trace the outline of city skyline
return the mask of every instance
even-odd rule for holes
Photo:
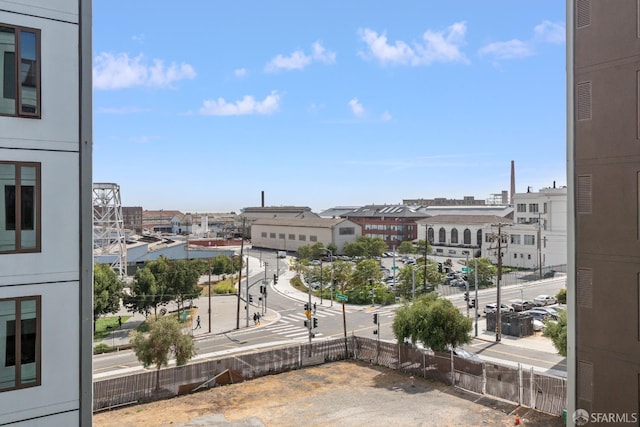
[[[515,160],[516,192],[566,185],[565,120],[565,4],[551,1],[499,2],[487,6],[461,0],[445,4],[397,3],[367,9],[329,0],[321,9],[291,1],[279,4],[278,11],[265,4],[238,2],[218,7],[207,2],[195,2],[192,8],[169,9],[170,3],[122,2],[94,4],[94,182],[114,182],[121,186],[122,205],[196,212],[229,212],[260,205],[263,190],[266,206],[309,206],[315,213],[334,206],[401,203],[403,199],[474,196],[478,200],[510,188],[510,161]]]

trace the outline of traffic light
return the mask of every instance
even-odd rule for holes
[[[378,313],[374,313],[373,316],[373,322],[374,324],[378,324]]]
[[[464,299],[465,301],[469,301],[469,292],[465,292],[464,295]]]
[[[253,297],[250,293],[249,295],[249,303],[252,303],[253,301]]]
[[[306,303],[305,302],[304,309],[305,312],[309,310],[309,305],[310,304]]]
[[[309,327],[309,322],[306,320],[304,320],[304,327],[307,328]]]
[[[317,328],[318,326],[318,318],[315,318],[314,316],[313,321],[313,328]]]
[[[278,278],[277,274],[274,274],[273,277],[274,284],[277,284],[278,282]]]
[[[378,330],[376,329],[374,329],[373,332],[374,335],[377,335],[378,334]]]
[[[261,285],[260,288],[260,293],[263,294],[265,293],[265,287]]]

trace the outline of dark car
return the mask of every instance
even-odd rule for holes
[[[530,300],[524,300],[518,299],[511,301],[512,308],[517,312],[526,311],[538,306],[539,306],[539,304],[535,302]]]

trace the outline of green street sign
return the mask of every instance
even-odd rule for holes
[[[461,272],[465,273],[469,273],[473,271],[473,269],[468,267],[462,267],[461,270]]]
[[[346,295],[340,294],[336,294],[336,299],[340,300],[341,301],[348,301],[348,297]]]
[[[392,266],[391,269],[393,270],[397,270],[400,268],[397,266]]]

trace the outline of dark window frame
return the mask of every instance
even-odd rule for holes
[[[0,112],[0,116],[18,117],[40,119],[42,114],[41,85],[42,68],[41,49],[41,30],[36,28],[26,27],[0,22],[0,27],[11,29],[14,31],[15,39],[15,49],[13,59],[13,65],[14,87],[12,92],[15,102],[14,113],[6,113]],[[27,78],[31,86],[35,86],[36,103],[35,108],[35,112],[23,111],[22,94],[22,65],[31,63],[33,66],[33,60],[29,59],[23,59],[21,49],[21,40],[22,32],[34,33],[35,37],[35,67],[30,66]],[[2,85],[3,89],[7,86],[3,79]],[[3,69],[2,77],[7,70]]]
[[[10,298],[2,298],[0,301],[13,301],[15,305],[15,319],[7,321],[7,324],[12,323],[14,328],[13,339],[6,333],[4,337],[0,337],[5,343],[5,347],[4,364],[5,368],[13,366],[15,369],[15,383],[13,387],[1,388],[0,393],[27,388],[36,387],[41,385],[41,377],[42,371],[41,366],[42,334],[42,304],[40,295]],[[22,305],[26,301],[35,301],[35,322],[24,322],[32,319],[22,319],[21,313]],[[35,363],[36,367],[35,379],[26,383],[22,383],[22,364]],[[29,334],[26,340],[22,333],[22,327],[28,323],[32,325],[35,329],[35,333]],[[25,343],[30,346],[34,346],[32,352],[25,353],[22,348]],[[11,347],[13,350],[13,355],[7,355]],[[21,336],[21,340],[16,338]]]
[[[36,253],[41,252],[41,214],[42,210],[41,203],[41,163],[37,162],[0,161],[0,164],[4,164],[13,165],[15,169],[14,184],[5,186],[5,192],[8,187],[13,187],[13,192],[14,198],[11,202],[7,200],[7,193],[3,201],[5,212],[5,224],[2,225],[5,230],[14,231],[15,241],[14,249],[10,250],[0,250],[0,254],[25,253]],[[21,186],[21,177],[22,167],[35,167],[36,179],[35,189],[32,185]],[[36,241],[34,247],[22,248],[21,230],[33,230],[35,226]],[[32,188],[31,201],[35,206],[33,210],[26,215],[22,215],[23,208],[28,208],[22,198],[26,194],[22,191],[23,187],[28,188]],[[11,213],[7,211],[12,203],[15,210]],[[9,224],[10,217],[13,218],[13,222]],[[30,217],[35,214],[35,218]]]

